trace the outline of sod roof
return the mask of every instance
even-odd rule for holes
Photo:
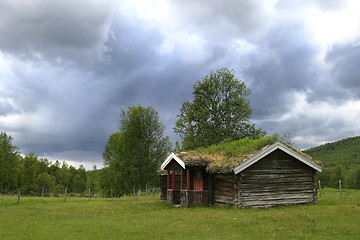
[[[270,145],[267,145],[259,149],[253,150],[251,152],[242,154],[237,156],[230,156],[225,152],[213,152],[199,151],[177,152],[174,153],[184,162],[186,167],[193,167],[197,166],[202,167],[206,167],[206,171],[211,172],[232,172],[233,168],[240,164],[244,162],[259,152],[267,148]]]
[[[194,151],[180,152],[173,153],[178,157],[186,167],[206,167],[206,171],[214,173],[215,172],[224,173],[233,172],[234,168],[241,165],[249,160],[253,160],[257,155],[263,152],[279,140],[277,134],[254,140],[249,138],[242,139],[237,141],[215,145],[206,148],[198,149]],[[291,150],[298,158],[315,167],[317,170],[322,169],[320,162],[314,160],[309,156],[288,144],[281,142],[281,145]],[[169,158],[163,163],[162,168],[167,165],[171,159]],[[316,165],[311,164],[316,162]]]

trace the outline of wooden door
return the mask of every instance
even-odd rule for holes
[[[198,170],[199,171],[195,171],[194,174],[193,180],[194,184],[194,190],[197,191],[203,191],[203,175],[202,171]]]

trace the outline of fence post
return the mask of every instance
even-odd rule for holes
[[[65,191],[64,202],[66,202],[67,192],[67,187],[65,187]]]
[[[339,189],[340,195],[340,199],[342,199],[342,192],[341,181],[339,178]]]
[[[89,200],[90,202],[91,194],[91,188],[89,186],[89,194],[88,198],[89,196]]]
[[[136,197],[136,188],[134,188],[134,197]]]
[[[19,186],[18,193],[18,197],[17,202],[19,205],[20,201],[20,195],[21,191]]]
[[[321,186],[321,181],[320,180],[318,181],[319,185],[319,197],[321,198],[322,197]]]
[[[111,187],[111,197],[113,201],[113,189]]]
[[[44,190],[44,185],[42,188],[42,201],[43,203]]]

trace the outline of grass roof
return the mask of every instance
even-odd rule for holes
[[[257,139],[246,138],[235,141],[229,142],[223,142],[219,144],[210,146],[205,148],[199,148],[193,151],[181,152],[176,152],[176,155],[188,166],[193,166],[206,167],[207,172],[231,172],[233,168],[246,161],[253,156],[259,152],[266,149],[268,147],[279,140],[279,134],[275,134],[273,135],[264,137]],[[284,142],[283,143],[293,150],[311,160],[320,165],[322,165],[321,162],[313,160],[311,157],[288,144]]]
[[[260,150],[262,150],[279,140],[278,134],[271,135],[273,136],[268,136],[257,139],[246,138],[231,142],[226,142],[204,148],[199,148],[194,151],[182,152],[178,152],[177,155],[187,164],[194,163],[200,165],[207,165],[207,171],[214,171],[212,172],[221,171],[230,171],[236,166],[245,161],[255,154]]]
[[[204,148],[200,148],[196,150],[198,151],[203,152],[208,152],[212,153],[219,152],[223,152],[229,157],[236,157],[258,151],[259,150],[266,146],[274,143],[278,141],[279,141],[279,137],[278,133],[273,135],[259,138],[260,139],[252,139],[248,137],[238,140],[230,142],[221,143],[217,145],[212,145],[208,147]]]

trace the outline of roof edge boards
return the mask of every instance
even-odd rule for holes
[[[293,150],[288,148],[289,147],[280,146],[280,149],[292,156],[296,158],[300,161],[307,165],[320,172],[322,172],[323,167],[317,164],[313,161],[309,159],[301,154]]]
[[[312,168],[320,172],[322,172],[322,167],[317,164],[311,160],[295,151],[284,144],[280,142],[276,142],[263,151],[262,151],[243,163],[233,168],[234,173],[237,174],[249,167],[264,157],[276,150],[279,149],[290,155]]]
[[[172,152],[167,158],[161,165],[161,170],[164,170],[165,168],[171,161],[173,158],[184,170],[185,168],[185,164],[176,154]]]

